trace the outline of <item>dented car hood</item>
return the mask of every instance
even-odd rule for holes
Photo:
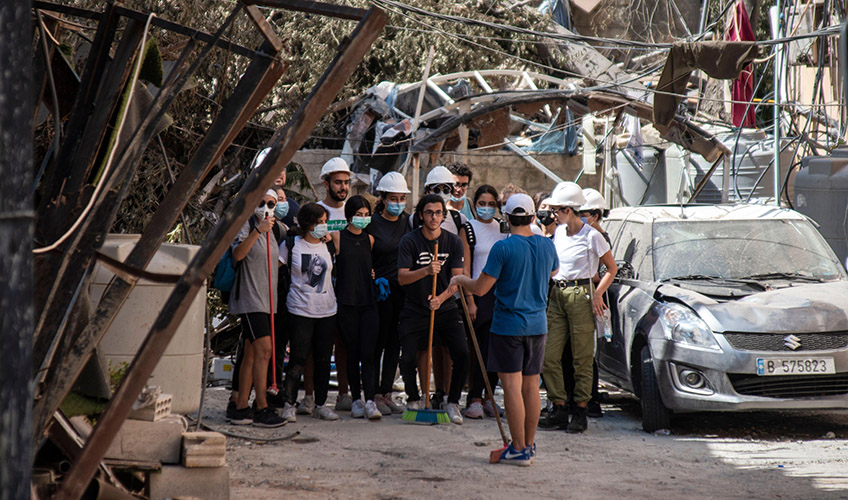
[[[720,302],[712,298],[682,286],[667,284],[662,285],[655,291],[659,301],[664,297],[673,298],[693,308],[714,332],[789,333],[804,333],[848,331],[848,281],[834,281],[822,283],[806,284],[793,283],[793,286],[751,294],[739,299]]]

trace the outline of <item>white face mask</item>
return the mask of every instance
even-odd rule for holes
[[[257,207],[254,212],[257,218],[261,221],[270,216],[273,215],[273,210],[268,208],[264,205],[260,207]]]

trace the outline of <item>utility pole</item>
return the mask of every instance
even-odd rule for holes
[[[0,2],[0,74],[0,277],[0,348],[5,355],[0,367],[0,460],[0,500],[22,500],[30,498],[32,433],[31,415],[32,401],[31,367],[33,318],[33,270],[32,243],[34,226],[32,172],[32,109],[27,105],[32,103],[32,41],[30,1]]]

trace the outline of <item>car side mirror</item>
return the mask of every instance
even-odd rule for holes
[[[616,261],[616,263],[618,270],[616,277],[618,279],[635,279],[635,272],[633,266],[629,262],[625,261]]]

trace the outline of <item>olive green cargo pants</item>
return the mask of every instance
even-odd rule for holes
[[[574,402],[586,402],[591,399],[595,329],[594,317],[590,295],[590,284],[562,289],[556,285],[551,288],[548,299],[547,318],[548,332],[543,365],[543,375],[549,401],[564,402],[568,399],[564,386],[562,367],[562,355],[567,342],[571,342],[575,382]]]

